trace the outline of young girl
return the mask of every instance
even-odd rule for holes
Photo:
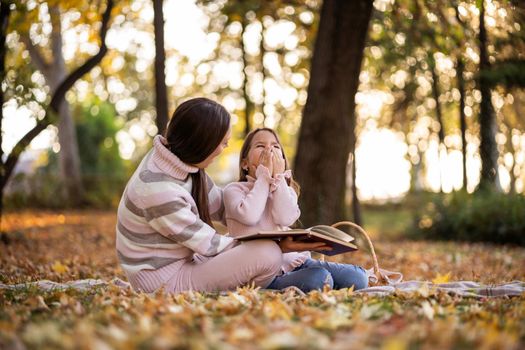
[[[285,230],[299,218],[300,212],[297,201],[299,192],[299,187],[292,177],[287,160],[278,137],[272,129],[262,128],[253,131],[247,136],[241,149],[240,160],[240,175],[239,182],[230,183],[224,190],[224,197],[226,221],[231,236],[235,237],[242,234],[256,232],[264,230]],[[282,274],[278,276],[268,285],[268,289],[281,289],[291,286],[295,286],[306,292],[316,289],[322,289],[325,284],[334,289],[347,288],[353,286],[355,290],[367,287],[368,279],[365,270],[359,266],[319,261],[312,259],[309,252],[292,252],[283,254]],[[289,236],[287,244],[293,244]]]

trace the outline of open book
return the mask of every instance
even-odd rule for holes
[[[294,241],[309,242],[323,242],[332,247],[332,251],[319,251],[319,253],[330,256],[357,250],[357,246],[351,243],[355,238],[345,232],[331,226],[325,225],[317,225],[310,228],[302,229],[294,229],[279,231],[261,231],[238,236],[236,238],[237,240],[244,241],[256,239],[270,239],[279,240],[291,236],[293,237]]]

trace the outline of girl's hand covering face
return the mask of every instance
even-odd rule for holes
[[[264,166],[269,170],[270,174],[273,174],[274,168],[273,155],[273,151],[272,153],[271,149],[265,148],[261,153],[259,159],[259,164]]]
[[[272,175],[274,178],[276,174],[280,174],[284,173],[285,169],[285,161],[280,150],[278,150],[274,149],[272,153],[273,155],[273,171]]]
[[[255,134],[250,142],[250,145],[247,153],[243,161],[243,169],[247,170],[249,176],[256,177],[255,173],[258,165],[263,165],[268,169],[272,177],[279,173],[283,173],[285,169],[284,159],[282,147],[274,134],[266,130],[263,130]]]

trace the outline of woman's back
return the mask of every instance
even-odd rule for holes
[[[233,242],[230,238],[218,235],[213,228],[200,220],[195,202],[191,195],[192,181],[189,173],[196,171],[196,168],[186,165],[164,147],[161,136],[154,138],[154,148],[144,159],[129,181],[118,208],[117,235],[117,252],[120,264],[133,285],[138,285],[145,290],[154,290],[163,283],[186,261],[191,261],[194,253],[209,256],[214,255]],[[222,200],[212,182],[210,188],[210,208],[220,212],[222,206]]]

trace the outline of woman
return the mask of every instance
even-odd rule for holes
[[[119,261],[133,288],[139,291],[152,292],[162,287],[168,292],[229,290],[250,283],[265,288],[281,270],[282,252],[319,249],[319,244],[289,242],[278,245],[274,241],[260,240],[239,244],[231,238],[217,233],[213,227],[211,219],[224,221],[224,209],[222,192],[206,174],[204,170],[226,147],[230,136],[230,116],[223,106],[206,98],[195,98],[183,103],[178,107],[169,123],[165,137],[158,135],[153,139],[153,148],[144,158],[127,184],[118,208],[117,237],[116,244]]]

